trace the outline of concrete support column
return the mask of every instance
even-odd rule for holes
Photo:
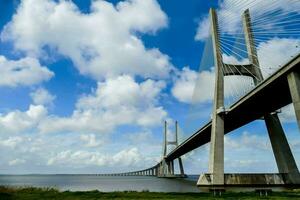
[[[182,162],[182,159],[180,158],[178,158],[179,166],[181,176],[182,175],[184,175],[184,170]]]
[[[164,124],[164,143],[163,152],[163,156],[164,158],[167,154],[167,121],[165,121]]]
[[[167,161],[167,173],[165,174],[172,175],[173,173],[173,161],[169,161],[168,163]]]
[[[215,80],[214,101],[212,121],[211,140],[210,148],[209,167],[209,172],[211,175],[212,185],[224,185],[224,121],[223,117],[224,101],[224,78],[222,70],[223,64],[222,59],[222,55],[220,51],[219,37],[218,28],[218,22],[217,15],[214,9],[210,9],[210,18],[212,30],[212,36],[214,57],[215,71],[215,75],[216,79]]]
[[[292,99],[292,100],[294,107],[297,120],[298,126],[300,129],[300,73],[298,72],[291,72],[288,76],[288,81],[290,92]]]
[[[180,172],[180,176],[181,174],[183,177],[184,173],[184,170],[182,160],[180,156],[178,159],[179,168]],[[178,146],[178,123],[176,120],[175,125],[175,133],[176,135],[175,134],[176,138],[176,146]],[[174,171],[174,168],[173,169]]]
[[[163,173],[169,175],[170,173],[170,162],[165,162],[165,173]]]
[[[162,161],[159,166],[159,175],[161,176],[163,173],[163,168]]]
[[[289,145],[283,129],[277,114],[268,114],[264,116],[269,135],[271,142],[272,147],[276,161],[278,167],[279,173],[288,173],[290,174],[289,178],[291,179],[292,183],[296,183],[299,179],[298,174],[299,172],[295,161]]]

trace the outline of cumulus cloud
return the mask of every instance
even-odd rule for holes
[[[62,117],[54,115],[49,115],[46,107],[41,104],[49,103],[54,97],[45,90],[41,89],[31,94],[36,105],[30,105],[27,111],[23,111],[17,110],[0,114],[0,122],[1,132],[10,132],[15,133],[32,130],[43,133],[75,132],[78,133],[110,133],[117,127],[123,125],[134,125],[142,127],[153,127],[159,125],[167,117],[167,113],[159,104],[158,106],[161,92],[165,87],[164,81],[156,81],[149,79],[138,84],[131,76],[124,75],[116,78],[110,78],[103,82],[99,82],[97,87],[91,94],[80,97],[76,103],[76,107],[71,116],[66,117]],[[90,140],[90,145],[96,145],[91,141],[93,137],[87,138],[83,138]]]
[[[172,91],[173,96],[179,100],[181,102],[187,103],[191,103],[194,101],[201,102],[205,102],[211,100],[212,100],[213,96],[214,80],[214,73],[211,69],[211,71],[204,71],[198,74],[197,72],[187,67],[184,67],[179,76],[175,81]],[[197,83],[197,92],[194,93],[196,86]]]
[[[44,106],[40,105],[30,105],[28,110],[24,112],[23,112],[19,110],[12,111],[6,114],[0,114],[0,127],[1,131],[0,132],[7,133],[18,133],[28,131],[34,128],[36,128],[37,124],[46,116],[48,112],[46,108]]]
[[[7,147],[14,148],[18,146],[16,145],[19,145],[23,140],[23,138],[18,136],[14,136],[16,137],[9,137],[9,138],[5,140],[1,140],[0,142],[0,146],[1,145],[5,147]]]
[[[167,115],[166,111],[161,107],[156,105],[158,102],[160,92],[165,86],[164,82],[159,81],[147,80],[139,84],[130,76],[125,75],[114,78],[108,79],[104,82],[99,82],[96,90],[91,95],[83,96],[79,99],[76,105],[76,109],[71,117],[62,118],[60,117],[50,117],[42,123],[40,124],[39,129],[43,132],[71,131],[94,132],[110,132],[117,126],[130,124],[148,127],[154,126],[161,123],[161,122]]]
[[[237,138],[233,138],[229,136],[226,136],[224,140],[226,148],[230,149],[234,149],[239,150],[247,148],[253,148],[266,151],[271,150],[271,146],[269,141],[268,140],[267,135],[266,133],[265,137],[261,136],[256,133],[250,133],[245,131]]]
[[[26,57],[19,60],[9,60],[5,57],[0,55],[0,74],[1,72],[0,86],[3,86],[14,87],[22,85],[27,86],[38,84],[49,79],[54,76],[54,73],[49,70],[45,67],[41,65],[37,59],[29,57]]]
[[[294,122],[296,121],[296,117],[294,108],[293,104],[290,104],[286,106],[281,109],[279,113],[279,117],[281,121],[287,123]]]
[[[9,165],[11,166],[23,164],[26,162],[24,159],[17,159],[19,158],[9,161]]]
[[[81,135],[80,138],[84,143],[85,141],[85,146],[88,147],[96,147],[102,144],[100,143],[102,142],[97,141],[96,139],[96,135],[94,134],[84,134],[86,135]]]
[[[104,155],[98,152],[78,151],[74,151],[74,152],[69,150],[58,153],[52,157],[48,160],[48,165],[72,165],[77,164],[81,166],[81,165],[85,165],[108,166],[116,166],[114,165],[131,166],[140,165],[140,161],[143,160],[142,156],[137,148],[133,147],[128,149],[122,150],[113,155]]]
[[[91,13],[82,13],[72,1],[59,1],[47,0],[43,1],[37,0],[22,0],[11,22],[7,24],[1,35],[2,40],[7,41],[12,41],[16,49],[25,52],[30,55],[38,56],[43,58],[48,53],[42,50],[48,47],[59,54],[70,58],[81,73],[92,77],[98,80],[103,80],[103,77],[107,77],[116,76],[122,74],[138,75],[144,77],[167,77],[171,68],[171,64],[168,56],[162,53],[156,48],[146,48],[139,36],[141,34],[154,34],[160,29],[166,27],[168,22],[166,14],[161,9],[156,0],[128,0],[117,3],[115,6],[110,2],[98,0],[91,3]]]
[[[149,131],[146,131],[138,133],[133,133],[126,135],[126,138],[132,142],[132,143],[137,145],[138,144],[142,144],[149,143],[153,142],[153,134]]]
[[[38,89],[31,93],[30,94],[31,97],[34,103],[34,104],[39,105],[51,105],[55,99],[57,97],[49,93],[49,91],[43,88],[38,88]]]
[[[200,41],[205,40],[210,34],[210,24],[209,17],[207,16],[205,17],[201,20],[198,23],[197,32],[196,30],[195,40]]]
[[[298,51],[300,50],[295,47],[300,46],[300,39],[286,38],[278,38],[276,37],[264,42],[260,43],[257,49],[258,56],[263,75],[266,77],[273,73],[275,71],[288,61],[292,59],[290,58],[300,52]]]
[[[123,125],[135,125],[143,127],[151,127],[156,126],[162,122],[167,116],[167,112],[159,104],[160,93],[165,86],[164,81],[154,81],[150,79],[138,84],[132,77],[124,75],[116,78],[111,78],[104,82],[99,82],[96,90],[93,91],[92,94],[83,96],[77,101],[76,108],[70,117],[61,117],[54,115],[48,115],[48,109],[43,105],[30,105],[28,111],[23,111],[17,110],[9,112],[5,114],[0,114],[0,126],[3,131],[14,132],[27,131],[25,130],[36,129],[40,132],[44,133],[55,132],[75,132],[108,133],[112,131],[117,127]],[[52,96],[44,95],[43,92],[37,92],[32,94],[35,103],[45,103],[53,98]]]

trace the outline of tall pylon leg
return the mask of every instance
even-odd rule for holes
[[[178,159],[178,161],[180,173],[180,174],[183,178],[185,176],[182,160],[180,156]],[[177,148],[178,145],[178,121],[176,121],[175,124],[175,137],[176,141],[175,142]]]
[[[222,60],[222,55],[220,51],[219,37],[218,28],[218,22],[217,15],[214,9],[210,9],[210,16],[213,46],[214,55],[215,71],[215,75],[216,79],[215,82],[214,99],[214,103],[212,120],[211,141],[210,147],[209,168],[209,172],[211,175],[211,181],[212,185],[224,185],[224,121],[223,117],[224,103],[224,76],[222,70],[223,61]]]
[[[290,92],[292,99],[292,100],[294,107],[297,120],[298,126],[300,129],[300,73],[298,72],[293,72],[288,75],[288,81]]]
[[[289,183],[299,183],[299,173],[295,160],[293,156],[287,140],[280,122],[277,114],[269,114],[264,117],[267,127],[273,151],[276,161],[278,167],[279,173],[287,174],[288,180],[285,180]]]
[[[299,174],[297,166],[289,145],[287,140],[283,129],[279,119],[276,113],[272,114],[267,113],[264,117],[272,147],[273,151],[276,161],[279,173],[289,174],[287,182],[297,183],[299,180],[298,174]],[[255,74],[254,80],[254,84],[258,85],[263,79],[258,59],[256,48],[254,42],[253,29],[252,31],[250,12],[248,8],[243,15],[243,23],[245,35],[245,38],[249,60],[252,65],[254,74]]]
[[[181,158],[178,158],[179,167],[180,171],[180,175],[183,176],[185,176],[183,165],[182,160]]]

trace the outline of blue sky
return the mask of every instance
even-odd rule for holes
[[[169,137],[173,137],[174,120],[178,120],[181,128],[181,140],[190,135],[210,118],[213,82],[213,68],[211,46],[207,39],[208,28],[207,19],[209,8],[214,7],[219,10],[221,21],[221,29],[228,34],[229,30],[239,31],[239,21],[226,22],[225,17],[232,18],[225,15],[225,11],[237,9],[242,10],[240,6],[230,8],[226,5],[232,1],[202,1],[192,0],[187,3],[177,0],[170,2],[161,0],[87,1],[74,0],[70,1],[39,0],[0,0],[0,68],[3,78],[0,82],[0,149],[2,153],[0,161],[0,173],[99,173],[134,170],[154,165],[161,157],[162,149],[162,126],[164,119],[170,123]],[[268,166],[267,172],[276,171],[276,166],[263,121],[257,121],[237,130],[225,139],[226,148],[225,161],[226,171],[254,172],[261,171],[261,166]],[[284,63],[284,58],[297,52],[295,48],[285,52],[285,47],[300,43],[299,37],[280,38],[271,37],[258,40],[258,55],[279,55],[275,62]],[[280,116],[296,158],[300,163],[300,157],[295,155],[300,151],[300,142],[292,106],[287,106]],[[185,156],[184,163],[188,173],[199,173],[207,171],[208,145]],[[240,87],[235,88],[229,87],[241,79],[232,79],[225,92],[227,99],[235,99],[231,96],[234,89],[241,96],[245,91]],[[248,62],[241,58],[235,58],[233,54],[224,56],[227,62]],[[273,63],[267,59],[261,60],[262,67],[266,69]],[[258,18],[261,14],[258,7],[253,7],[253,15]],[[290,9],[278,3],[277,8],[287,13]]]

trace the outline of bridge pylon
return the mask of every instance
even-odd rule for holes
[[[176,147],[178,146],[178,123],[176,120],[175,125],[175,141],[168,141],[168,131],[167,133],[168,127],[166,120],[164,123],[164,133],[163,152],[163,156],[162,160],[158,166],[158,172],[157,176],[160,177],[175,178],[182,177],[186,177],[186,174],[185,176],[183,165],[181,157],[178,158],[179,172],[179,174],[175,174],[174,164],[174,160],[168,161],[167,159],[166,161],[167,154],[167,150],[169,145],[172,145]]]
[[[236,65],[224,64],[221,51],[220,44],[218,20],[217,14],[215,10],[211,8],[210,15],[211,31],[212,37],[215,68],[215,79],[214,100],[212,118],[211,138],[209,160],[209,173],[200,175],[197,185],[200,187],[208,187],[211,189],[223,189],[227,186],[233,187],[234,186],[242,187],[247,186],[254,187],[291,186],[300,184],[300,178],[297,166],[286,137],[279,119],[276,113],[265,113],[263,117],[265,121],[272,147],[279,173],[277,174],[224,174],[224,118],[226,111],[224,104],[224,76],[237,75],[248,76],[252,77],[255,85],[259,85],[263,80],[263,76],[259,64],[258,56],[254,42],[254,37],[251,25],[251,21],[249,9],[245,11],[242,18],[249,63],[246,65]],[[289,82],[292,89],[294,88],[294,98],[292,93],[293,102],[300,111],[300,76],[290,75]],[[300,114],[298,120],[300,119]]]

